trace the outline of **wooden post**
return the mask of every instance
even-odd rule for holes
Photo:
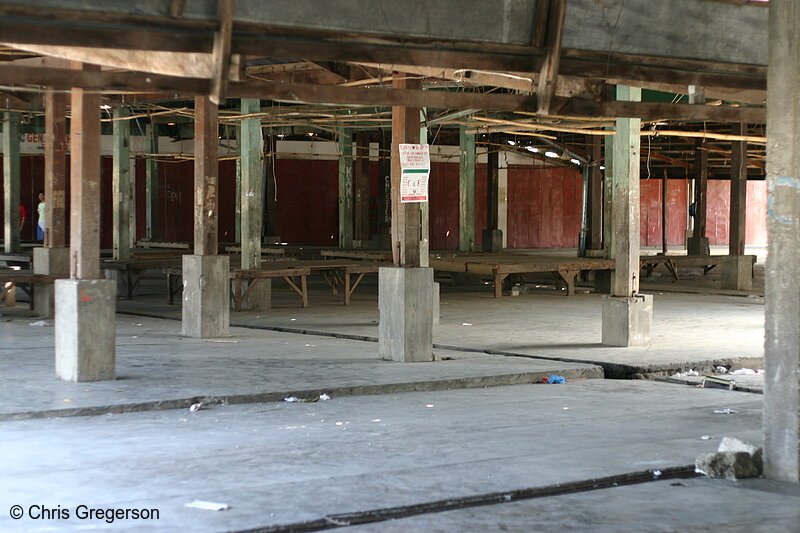
[[[661,223],[662,245],[662,254],[667,256],[668,250],[668,190],[669,182],[666,168],[665,167],[662,181],[661,194]]]
[[[706,234],[707,202],[708,168],[708,153],[705,147],[705,143],[702,139],[697,141],[695,149],[695,203],[694,226],[693,236],[696,238],[704,238]]]
[[[130,255],[130,213],[133,194],[130,178],[130,140],[131,122],[125,118],[130,116],[130,109],[123,107],[116,107],[114,111],[112,156],[113,162],[113,183],[112,187],[113,201],[113,259],[128,259]]]
[[[267,236],[274,237],[278,236],[276,225],[276,176],[275,172],[277,159],[276,135],[266,135],[266,147],[267,157],[264,170],[265,182],[263,189],[264,193],[264,228],[263,233]]]
[[[339,146],[339,184],[338,195],[339,217],[339,247],[344,248],[352,248],[353,244],[353,161],[352,157],[353,153],[352,134],[350,130],[342,128],[338,130]]]
[[[5,220],[4,221],[4,246],[6,254],[19,251],[20,241],[20,220],[19,216],[20,194],[20,134],[19,130],[20,116],[18,112],[3,112],[4,119],[2,137],[3,159],[3,191]]]
[[[216,255],[218,251],[218,218],[217,195],[218,171],[218,108],[210,100],[209,96],[195,96],[195,146],[194,179],[195,188],[194,201],[194,255]]]
[[[353,178],[355,192],[354,197],[354,232],[353,237],[355,241],[359,241],[361,247],[366,246],[370,236],[369,211],[369,135],[365,133],[357,133],[354,138],[354,145]]]
[[[476,155],[475,134],[467,134],[467,126],[460,126],[459,131],[460,154],[459,179],[459,250],[466,252],[473,251],[475,235],[475,183]]]
[[[71,167],[70,181],[71,185],[70,248],[70,271],[72,279],[100,279],[99,259],[100,229],[100,95],[73,87],[71,101],[70,143],[71,147],[70,161]],[[74,68],[84,70],[100,70],[98,66],[76,63]]]
[[[243,269],[257,269],[261,267],[262,194],[262,182],[263,170],[261,122],[259,118],[249,118],[241,121],[240,131],[241,173],[241,194],[240,198],[241,212],[241,265]],[[241,112],[244,115],[260,113],[260,99],[241,99]]]
[[[400,192],[401,170],[399,156],[399,144],[418,144],[420,131],[420,109],[415,107],[392,106],[391,184],[392,224],[391,223],[393,260],[396,266],[421,267],[420,245],[421,237],[421,211],[418,203],[400,203]],[[421,79],[408,79],[403,73],[394,73],[393,88],[416,90],[421,89]]]
[[[45,95],[45,239],[44,246],[50,248],[62,248],[66,246],[66,149],[67,145],[66,128],[66,94],[49,89]]]
[[[487,209],[487,226],[483,233],[483,251],[497,251],[502,248],[502,235],[499,229],[499,211],[498,207],[499,193],[499,151],[496,140],[496,136],[490,135],[489,151],[487,157],[487,191],[486,195]]]
[[[611,223],[614,234],[614,256],[616,263],[612,292],[613,296],[628,297],[636,295],[639,289],[640,243],[640,206],[639,202],[640,192],[640,119],[628,118],[617,118],[616,123],[616,134],[613,141],[613,156],[614,166],[612,180],[612,195],[613,210]],[[641,89],[627,86],[617,86],[617,99],[624,101],[639,101],[641,97]]]
[[[392,217],[391,196],[391,132],[381,129],[379,139],[379,164],[378,209],[378,235],[380,239],[378,243],[382,247],[389,248]]]
[[[603,172],[600,168],[602,161],[602,156],[603,138],[598,136],[591,139],[591,164],[589,168],[589,214],[588,218],[589,228],[589,249],[595,250],[599,250],[603,248]]]
[[[158,192],[159,181],[158,172],[158,163],[154,155],[148,155],[146,158],[146,240],[153,240],[157,237],[159,193]],[[145,134],[148,154],[158,154],[158,128],[156,123],[152,119],[146,123]]]
[[[430,231],[430,201],[419,203],[420,215],[420,266],[425,268],[429,267],[430,255],[430,243],[429,239]],[[419,144],[428,144],[428,130],[426,120],[426,108],[420,108],[420,115]]]
[[[562,40],[564,28],[567,0],[549,0],[546,41],[547,52],[539,77],[537,92],[538,106],[538,113],[544,115],[549,114],[551,101],[555,93],[560,60]]]
[[[747,141],[732,141],[731,171],[730,206],[729,247],[729,255],[745,255],[747,188]],[[732,133],[736,135],[744,135],[746,131],[746,124],[737,123],[733,125]]]

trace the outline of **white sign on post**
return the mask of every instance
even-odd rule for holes
[[[399,151],[401,171],[400,194],[401,203],[428,202],[428,186],[430,166],[429,144],[399,144]]]

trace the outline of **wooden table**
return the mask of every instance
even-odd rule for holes
[[[551,272],[556,276],[557,285],[566,287],[567,296],[574,295],[575,280],[581,271],[594,270],[613,270],[615,266],[615,260],[596,258],[576,258],[549,256],[500,255],[462,254],[454,254],[450,256],[435,256],[430,258],[430,265],[434,270],[458,273],[468,273],[490,275],[494,278],[494,298],[502,298],[502,290],[503,282],[510,274],[521,274]]]
[[[729,256],[725,255],[695,256],[681,255],[654,255],[640,257],[642,268],[648,278],[659,265],[664,265],[672,275],[675,281],[679,281],[679,268],[695,268],[702,267],[705,275],[714,268],[723,264]],[[756,255],[748,256],[754,265],[756,261]]]
[[[33,295],[36,284],[54,283],[55,279],[65,279],[69,277],[68,275],[59,276],[40,274],[35,274],[30,271],[16,270],[0,268],[0,298],[4,299],[7,307],[16,307],[16,287],[19,287],[29,296],[31,308],[33,308]]]
[[[174,255],[154,257],[145,257],[122,260],[102,260],[100,269],[117,271],[121,272],[124,278],[127,299],[132,299],[135,287],[139,284],[145,272],[152,269],[158,270],[173,267],[180,267],[182,262],[182,255]]]

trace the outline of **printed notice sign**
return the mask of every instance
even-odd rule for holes
[[[430,167],[429,144],[400,144],[399,149],[401,172],[400,194],[401,203],[428,202],[428,186]]]

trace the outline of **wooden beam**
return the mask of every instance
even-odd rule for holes
[[[266,144],[265,177],[264,192],[265,196],[264,201],[264,235],[270,237],[277,237],[276,222],[276,197],[277,193],[276,182],[276,142],[277,140],[275,135],[268,135],[266,138]]]
[[[668,223],[669,219],[668,214],[668,189],[669,181],[666,166],[663,173],[663,178],[661,182],[661,226],[662,248],[662,254],[666,255],[668,252]]]
[[[370,238],[369,209],[370,196],[369,191],[370,172],[369,157],[369,134],[363,133],[355,133],[354,140],[353,180],[354,190],[354,228],[353,239],[360,242],[363,248]]]
[[[421,267],[420,249],[421,233],[421,211],[418,203],[400,203],[400,192],[401,170],[399,156],[399,144],[417,144],[420,140],[420,109],[416,106],[399,106],[392,106],[391,188],[392,194],[392,222],[391,226],[393,261],[396,266]],[[394,77],[392,90],[417,91],[421,93],[421,80],[408,78],[398,72]]]
[[[730,218],[729,235],[729,255],[744,255],[745,251],[747,200],[747,144],[744,140],[732,142],[731,158]],[[746,135],[746,124],[733,124],[732,133],[736,135]]]
[[[77,88],[72,90],[71,105],[70,136],[70,180],[71,188],[70,211],[70,271],[72,279],[100,279],[100,202],[101,198],[100,183],[100,95]],[[84,64],[75,64],[74,68],[83,71],[94,71],[100,67]]]
[[[4,218],[4,248],[6,253],[18,252],[20,244],[20,223],[19,212],[21,185],[20,178],[20,114],[16,112],[4,112],[3,117],[2,146],[3,150],[3,196]]]
[[[194,255],[214,255],[218,253],[218,120],[218,107],[210,101],[210,97],[198,96],[195,100],[195,134],[194,147],[195,151],[194,168]]]
[[[148,154],[145,159],[146,171],[145,195],[146,235],[146,240],[156,240],[158,234],[159,188],[158,162],[155,156],[159,151],[159,146],[158,123],[151,118],[146,122],[145,129],[145,138],[147,145],[147,150]]]
[[[66,126],[66,94],[49,89],[45,95],[45,232],[45,247],[61,248],[66,246],[66,151],[67,147]]]
[[[566,0],[549,0],[547,38],[547,50],[545,59],[540,72],[537,92],[538,100],[538,113],[545,115],[549,114],[551,101],[555,93],[558,77],[559,65],[566,10]]]
[[[351,248],[353,243],[353,149],[352,130],[342,128],[338,130],[339,158],[338,190],[339,248]]]
[[[695,149],[695,160],[694,169],[695,177],[695,208],[693,237],[698,238],[706,237],[707,201],[708,167],[708,153],[704,148],[704,141],[698,139]]]
[[[376,90],[368,88],[327,86],[294,83],[278,84],[249,80],[229,83],[229,96],[278,100],[282,101],[371,106],[408,106],[441,109],[479,109],[493,111],[521,111],[536,112],[538,108],[536,95],[476,93],[427,90],[423,91],[397,88]],[[71,71],[67,69],[58,69],[1,65],[0,70],[0,82],[19,84],[39,84],[45,81],[53,86],[64,87],[74,86],[102,90],[131,90],[186,94],[209,94],[209,80],[193,78],[182,78],[154,75],[144,77],[137,73]],[[765,123],[766,108],[746,107],[704,106],[650,102],[599,102],[583,99],[554,97],[552,107],[558,114],[574,116],[617,117],[636,117],[646,120],[672,119],[677,120],[702,120],[728,122]]]
[[[460,156],[459,163],[459,250],[465,252],[475,251],[475,226],[476,212],[475,208],[476,154],[475,135],[466,133],[467,128],[462,125],[459,129]]]
[[[589,228],[589,249],[596,250],[600,250],[604,247],[602,241],[603,233],[603,172],[600,168],[603,161],[602,153],[603,145],[603,139],[598,137],[591,140],[590,155],[591,164],[589,172],[589,212],[588,216]]]
[[[128,107],[118,107],[114,109],[113,136],[112,155],[113,171],[112,184],[113,234],[113,258],[119,260],[130,259],[131,230],[130,221],[131,208],[134,196],[130,176],[130,144],[131,122],[123,119],[131,115]]]
[[[212,61],[213,67],[210,99],[213,104],[220,105],[224,100],[226,95],[231,61],[231,40],[233,29],[233,18],[235,6],[235,0],[217,0],[217,14],[220,28],[215,32],[212,53]]]
[[[263,141],[261,127],[261,122],[259,118],[249,118],[241,121],[239,138],[240,144],[240,157],[241,179],[240,191],[241,221],[241,269],[261,269],[261,244],[263,203],[262,182],[264,174],[263,170],[262,145]],[[248,115],[260,112],[260,99],[241,99],[241,114]]]

